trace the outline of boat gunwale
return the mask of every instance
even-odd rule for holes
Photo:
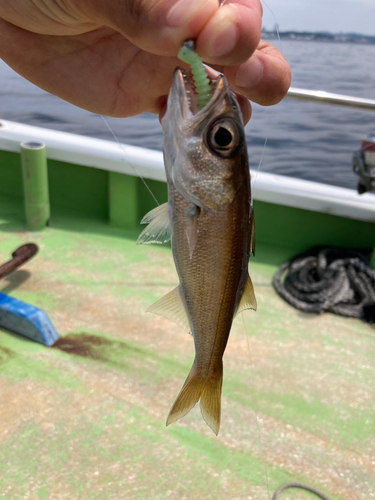
[[[166,182],[162,152],[99,139],[22,124],[5,120],[0,120],[0,150],[9,152],[20,153],[20,144],[26,141],[35,140],[43,141],[46,146],[48,159],[114,172]],[[375,195],[368,193],[360,195],[353,190],[266,172],[252,172],[253,196],[255,200],[358,220],[369,222],[375,222]]]

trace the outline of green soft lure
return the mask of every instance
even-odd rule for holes
[[[209,79],[200,58],[194,51],[194,41],[188,41],[183,44],[178,54],[178,58],[184,62],[190,65],[192,74],[192,76],[198,101],[198,110],[202,109],[209,101],[212,94]]]

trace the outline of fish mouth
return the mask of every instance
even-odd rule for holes
[[[173,76],[171,89],[168,96],[167,110],[162,120],[163,127],[174,129],[173,134],[177,134],[183,125],[189,128],[202,125],[215,117],[227,115],[231,115],[236,119],[242,120],[242,114],[238,103],[231,91],[224,75],[220,73],[214,78],[209,74],[211,91],[211,95],[206,105],[199,109],[198,104],[198,98],[193,80],[184,69],[177,67]]]
[[[214,79],[210,79],[211,93],[211,97],[207,104],[201,109],[198,108],[198,98],[192,77],[182,68],[178,67],[175,71],[173,78],[172,86],[171,90],[172,100],[175,101],[175,106],[179,102],[180,111],[183,118],[188,118],[197,115],[202,112],[203,112],[218,98],[217,93],[218,87],[224,87],[224,77],[221,75]],[[223,88],[222,90],[227,90]]]
[[[189,106],[190,111],[194,116],[198,111],[198,97],[196,91],[195,86],[191,77],[187,75],[186,71],[180,68],[181,75],[183,80],[184,90],[185,99],[186,99]]]

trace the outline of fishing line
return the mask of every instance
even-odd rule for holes
[[[268,134],[265,139],[261,154],[261,157],[259,161],[258,166],[255,172],[254,178],[252,181],[252,190],[256,189],[255,188],[256,181],[264,156],[266,150],[266,146],[269,138]],[[277,34],[279,45],[279,49],[282,55],[283,53],[282,44],[279,32],[276,18],[272,10],[268,4],[263,0],[261,0],[262,4],[264,4],[270,12],[274,20],[275,25],[275,29]],[[273,118],[275,111],[275,107],[273,107],[272,110],[271,115],[268,119],[267,122],[268,122]]]
[[[280,51],[283,55],[282,44],[279,33],[278,24],[275,16],[272,10],[268,4],[263,0],[261,0],[261,3],[265,5],[267,7],[271,14],[274,20],[274,25],[276,33],[277,33],[278,39],[280,46]]]
[[[323,500],[331,500],[321,492],[310,486],[295,482],[290,482],[282,485],[277,489],[273,495],[272,500],[278,500],[280,495],[285,489],[292,488],[302,489],[311,493]],[[261,429],[257,411],[253,409],[255,415],[257,428],[258,439],[261,452],[262,461],[264,462],[264,466],[266,478],[268,500],[271,500],[270,496],[269,479],[268,468],[267,463],[264,458]],[[244,313],[242,313],[242,318],[246,336],[251,369],[254,385],[255,383],[255,373],[250,348],[249,340],[244,317]],[[283,55],[282,44],[277,23],[276,18],[272,10],[264,0],[260,0],[270,11],[275,23],[275,30],[277,34],[279,45],[279,50]],[[264,143],[260,160],[255,175],[254,180],[252,183],[252,189],[254,189],[257,176],[261,166],[265,152],[269,136],[267,135]],[[273,116],[276,108],[273,108],[271,116]]]
[[[272,500],[278,500],[282,492],[287,489],[290,488],[300,489],[311,493],[323,500],[332,500],[320,491],[315,488],[305,484],[297,482],[288,482],[281,485],[274,493],[272,497]],[[258,443],[260,450],[265,472],[268,500],[271,500],[268,468],[263,449],[262,430],[259,419],[257,410],[253,408],[253,411],[255,416],[257,431]],[[252,358],[250,349],[249,338],[247,330],[244,316],[244,312],[242,312],[242,319],[246,337],[247,341],[248,352],[250,360],[250,364],[252,375],[252,381],[254,387],[255,385],[255,371]]]
[[[258,443],[261,453],[261,458],[264,464],[264,467],[266,479],[267,492],[268,496],[268,500],[270,500],[270,493],[269,480],[268,467],[264,456],[262,439],[262,435],[257,410],[253,408],[253,412],[254,412],[257,430]],[[245,334],[247,340],[248,352],[250,360],[250,364],[252,375],[252,380],[254,386],[255,384],[255,372],[252,358],[247,330],[244,317],[244,313],[241,314],[242,318]]]
[[[134,163],[130,162],[129,163],[134,169],[138,177],[140,178],[152,197],[157,205],[158,206],[160,205],[158,201],[150,188],[143,177],[140,173],[137,167]],[[103,115],[100,115],[106,125],[114,138],[124,153],[126,158],[128,155],[125,149],[124,144],[121,143],[112,129],[107,121]]]
[[[257,431],[258,442],[261,453],[261,457],[264,464],[264,469],[265,471],[268,500],[271,500],[269,479],[269,475],[268,466],[264,456],[264,453],[261,428],[258,416],[258,412],[254,409],[253,409],[255,416]],[[252,181],[252,190],[254,190],[258,174],[260,170],[266,150],[267,142],[268,144],[269,135],[267,135],[265,139],[260,158],[254,177]],[[253,384],[255,384],[255,372],[250,348],[248,335],[244,317],[244,313],[242,315],[243,324],[247,341],[248,350],[250,361],[251,373],[252,371]],[[274,19],[275,23],[275,28],[277,33],[280,49],[280,51],[283,55],[281,39],[279,33],[275,16],[272,10],[264,0],[261,2],[268,8],[272,15]],[[271,120],[273,118],[275,111],[274,107],[270,116],[267,121]]]
[[[259,161],[257,169],[255,173],[254,179],[253,181],[252,190],[254,190],[256,181],[263,159],[266,150],[266,146],[268,141],[269,136],[267,136],[264,142],[263,149],[262,147],[261,157]],[[274,113],[274,109],[272,113],[273,115]]]
[[[257,411],[253,409],[255,417],[257,432],[258,443],[260,450],[265,472],[268,500],[271,500],[269,480],[269,473],[267,464],[264,455],[261,428]],[[242,318],[246,337],[253,381],[255,384],[255,373],[253,363],[246,326],[243,313]],[[136,173],[140,178],[157,205],[159,206],[159,203],[152,191],[140,173],[136,165],[130,162]],[[266,149],[269,136],[267,136],[264,142],[260,159],[253,183],[252,189],[254,189],[257,176],[261,166]],[[126,158],[127,154],[124,146],[120,141],[103,115],[100,115],[112,135],[124,153]],[[276,21],[274,14],[268,5],[264,2],[263,2],[270,11]],[[281,48],[281,42],[278,30],[276,25],[277,33]]]

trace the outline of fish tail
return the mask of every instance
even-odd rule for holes
[[[190,372],[182,388],[169,413],[166,424],[167,426],[184,416],[193,408],[200,398],[204,387],[204,381],[198,374],[198,373],[195,361]]]
[[[200,399],[200,407],[203,418],[216,435],[218,434],[220,426],[221,410],[221,395],[223,376],[223,368],[222,363],[219,368],[205,383]]]
[[[208,379],[199,376],[195,362],[180,392],[169,413],[166,424],[167,426],[184,416],[194,407],[196,403],[200,400],[200,407],[203,418],[216,435],[218,434],[220,425],[221,407],[221,393],[223,374],[222,364],[215,374]]]

